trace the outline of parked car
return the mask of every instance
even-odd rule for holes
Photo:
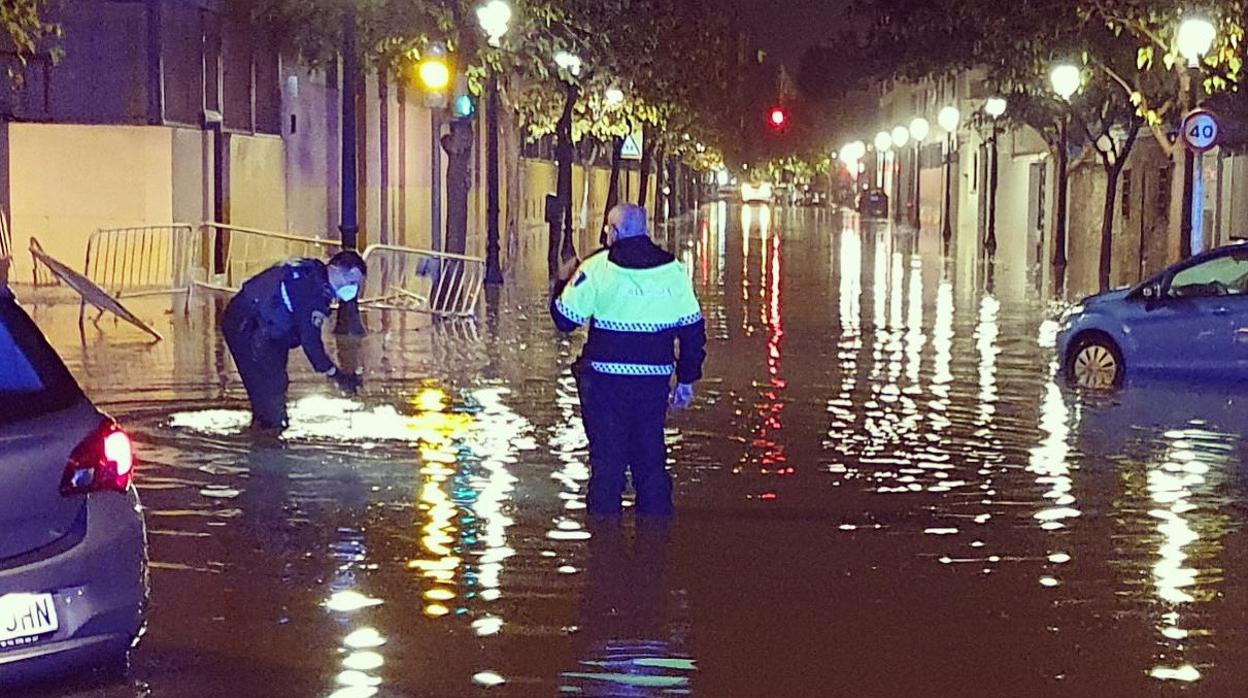
[[[862,193],[858,200],[858,211],[862,216],[872,218],[888,218],[889,202],[888,196],[881,189],[870,189]]]
[[[97,410],[8,288],[0,286],[0,492],[0,617],[0,687],[57,676],[79,669],[102,669],[109,674],[123,674],[143,624],[147,600],[147,561],[145,529],[133,480],[134,455],[130,438],[115,421]]]
[[[1204,253],[1172,267],[1133,288],[1112,291],[1087,298],[1061,316],[1056,348],[1066,377],[1077,386],[1096,389],[1116,388],[1128,377],[1150,374],[1227,377],[1248,375],[1248,244],[1238,243]]]

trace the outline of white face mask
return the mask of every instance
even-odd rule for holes
[[[359,288],[358,284],[351,284],[340,287],[336,290],[336,294],[339,299],[344,302],[348,302],[355,299],[358,293]]]

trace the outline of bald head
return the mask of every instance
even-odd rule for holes
[[[634,237],[642,237],[648,235],[646,210],[642,207],[632,204],[621,204],[612,208],[608,215],[608,224],[613,230],[614,240],[621,240]]]

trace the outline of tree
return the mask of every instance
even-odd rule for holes
[[[62,29],[59,24],[45,19],[48,0],[6,0],[0,4],[0,25],[5,30],[0,39],[10,52],[16,56],[19,65],[8,65],[7,73],[11,86],[19,88],[24,84],[24,69],[29,59],[38,53],[47,39],[62,37]],[[47,48],[53,62],[58,61],[62,54],[62,49],[58,46],[52,46]]]

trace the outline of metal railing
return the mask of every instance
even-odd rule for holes
[[[485,276],[485,262],[482,258],[387,245],[370,245],[363,254],[369,269],[366,294],[360,303],[368,307],[425,313],[448,318],[474,318]]]
[[[0,286],[8,284],[9,272],[12,262],[12,237],[7,217],[3,211],[0,211]]]
[[[292,258],[301,257],[324,258],[328,253],[338,249],[341,243],[336,240],[301,236],[217,223],[204,222],[201,226],[203,245],[206,254],[212,255],[216,249],[221,251],[220,274],[209,274],[207,281],[196,280],[197,285],[216,290],[236,292],[246,280],[272,266]]]
[[[117,298],[184,293],[188,292],[199,271],[205,268],[203,261],[204,247],[202,239],[190,224],[161,225],[97,230],[89,238],[83,272],[91,281]]]
[[[38,240],[32,236],[29,249],[36,268],[41,268],[77,293],[81,298],[79,326],[84,326],[85,308],[88,303],[97,308],[100,312],[95,319],[97,323],[105,311],[110,312],[134,325],[159,341],[164,338],[157,331],[126,308],[115,298],[84,275],[75,271],[45,252]]]

